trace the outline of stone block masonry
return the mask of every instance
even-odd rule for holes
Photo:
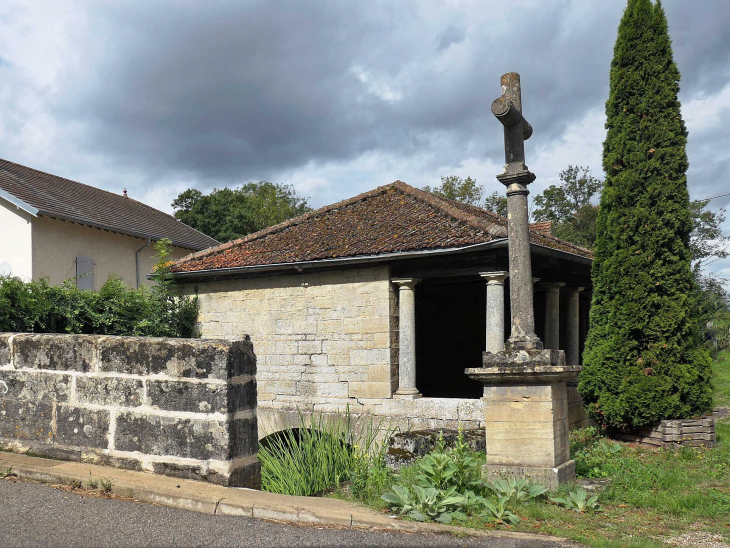
[[[186,288],[190,293],[197,292],[200,302],[199,328],[204,337],[227,339],[239,337],[243,333],[250,334],[256,346],[259,416],[287,411],[318,412],[344,411],[349,404],[353,412],[369,400],[390,400],[398,384],[398,356],[397,289],[391,284],[389,267],[378,266],[255,278],[204,282]],[[261,434],[271,429],[260,421]]]
[[[614,438],[622,441],[657,447],[674,448],[682,446],[710,448],[716,446],[715,418],[701,417],[692,419],[676,420],[665,420],[653,427],[649,426],[628,431],[616,431],[611,433]]]
[[[400,321],[399,284],[393,283],[392,273],[387,266],[348,268],[236,279],[203,281],[183,286],[185,291],[200,296],[199,329],[205,338],[231,340],[248,333],[255,344],[257,363],[259,437],[299,425],[299,413],[332,414],[348,412],[357,417],[373,417],[376,422],[403,431],[431,429],[484,428],[483,402],[479,399],[426,397],[413,400],[393,398],[399,386],[399,341]],[[569,400],[571,418],[575,417],[574,426],[583,425],[582,400],[575,389]],[[149,386],[149,397],[156,397]]]
[[[260,467],[258,461],[256,358],[250,338],[232,340],[176,339],[79,335],[0,333],[0,449],[202,480],[224,485],[260,488]]]

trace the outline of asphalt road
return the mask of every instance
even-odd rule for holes
[[[564,545],[546,541],[472,538],[462,539],[441,535],[422,535],[285,525],[244,518],[216,516],[122,500],[89,497],[39,484],[11,479],[0,480],[0,548],[29,547],[207,547],[353,547],[357,546],[398,547],[431,547],[435,546],[509,548],[552,548]]]

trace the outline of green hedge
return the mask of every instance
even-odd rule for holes
[[[171,289],[166,259],[169,254],[169,243],[163,240],[157,244],[159,262],[155,269],[154,277],[157,284],[151,288],[143,286],[138,289],[130,289],[119,277],[111,276],[98,291],[77,289],[74,280],[69,280],[60,286],[50,286],[46,280],[23,282],[15,278],[0,277],[0,332],[69,333],[117,335],[184,337],[197,337],[196,326],[199,306],[197,297],[177,295]]]

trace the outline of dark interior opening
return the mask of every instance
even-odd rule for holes
[[[471,281],[425,280],[416,286],[416,347],[417,387],[425,397],[481,398],[484,385],[465,376],[464,369],[472,367],[480,367],[486,343],[486,283],[481,279]]]

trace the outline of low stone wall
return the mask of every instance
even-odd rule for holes
[[[716,443],[715,422],[713,418],[702,418],[682,420],[665,420],[655,427],[640,428],[630,431],[613,431],[611,436],[620,441],[638,443],[651,446],[667,448],[682,446],[697,447],[714,447]]]
[[[300,413],[307,423],[312,413],[326,416],[349,413],[354,421],[369,423],[379,426],[382,440],[388,431],[405,432],[430,429],[437,430],[450,430],[484,428],[484,418],[483,403],[481,399],[425,398],[411,400],[401,399],[362,399],[354,401],[336,401],[328,404],[314,403],[303,399],[298,403],[258,402],[259,439],[276,432],[300,426]]]
[[[77,335],[0,333],[0,448],[48,457],[87,462],[203,480],[225,485],[260,488],[260,468],[258,463],[256,360],[250,338],[234,341]]]

